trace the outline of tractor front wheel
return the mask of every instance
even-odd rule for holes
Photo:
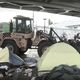
[[[48,41],[44,41],[46,42],[41,42],[38,47],[38,53],[39,57],[41,57],[48,47],[52,45],[52,43]]]

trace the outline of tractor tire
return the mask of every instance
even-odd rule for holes
[[[52,45],[52,43],[48,41],[44,41],[46,42],[41,42],[38,46],[38,53],[39,57],[41,57],[46,49],[50,46]]]
[[[19,53],[19,49],[15,42],[13,41],[5,40],[7,41],[4,41],[1,47],[3,48],[8,47],[10,53],[20,54]]]

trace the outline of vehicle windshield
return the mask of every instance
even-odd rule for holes
[[[17,24],[16,22],[17,26],[16,24],[17,30],[17,32],[26,33],[32,32],[32,29],[31,20],[27,20],[23,19],[21,20],[17,20]]]

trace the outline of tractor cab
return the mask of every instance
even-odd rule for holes
[[[28,17],[20,16],[16,16],[15,18],[14,16],[15,22],[15,32],[20,33],[31,33],[32,31],[32,19]]]

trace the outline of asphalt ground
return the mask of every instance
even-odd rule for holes
[[[37,49],[27,49],[29,50],[25,52],[26,56],[29,57],[34,58],[38,60],[39,58],[38,54]]]

